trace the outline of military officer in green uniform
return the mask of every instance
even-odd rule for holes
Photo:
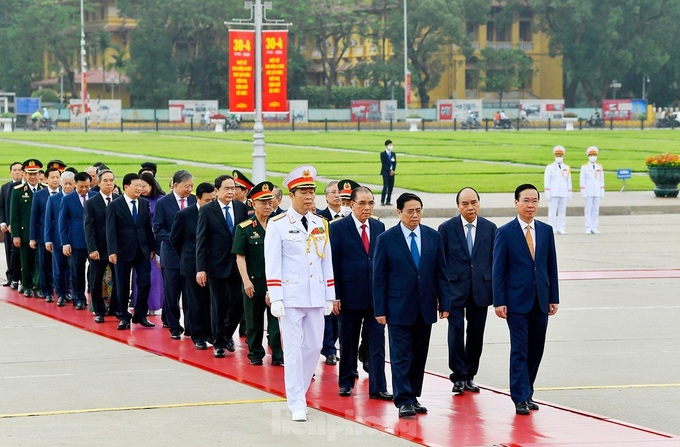
[[[265,354],[265,350],[262,344],[264,328],[264,315],[266,311],[268,326],[268,342],[272,352],[272,366],[284,366],[278,319],[272,316],[270,312],[265,273],[264,239],[268,218],[273,210],[273,191],[274,185],[270,182],[265,181],[253,187],[249,192],[248,197],[253,203],[255,215],[239,224],[236,228],[232,249],[232,253],[237,255],[237,264],[243,283],[244,314],[246,321],[246,342],[249,348],[249,358],[251,365],[262,365]]]
[[[37,263],[36,249],[31,248],[29,231],[33,194],[44,187],[38,180],[39,172],[43,165],[38,159],[27,159],[23,165],[25,183],[15,186],[12,192],[10,207],[10,226],[13,237],[13,244],[20,250],[21,270],[21,280],[24,296],[29,297],[33,295],[33,288],[37,293],[40,288],[40,274]]]
[[[254,187],[254,183],[249,180],[244,174],[237,170],[233,170],[232,175],[234,179],[236,188],[235,190],[234,199],[242,202],[246,204],[248,211],[248,217],[252,217],[254,214],[254,208],[251,200],[249,194]]]

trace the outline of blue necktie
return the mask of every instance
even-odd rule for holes
[[[411,232],[410,237],[411,237],[410,250],[415,264],[418,269],[419,267],[420,255],[418,249],[416,241],[416,234],[413,232]]]
[[[131,201],[132,207],[132,217],[135,224],[137,224],[138,214],[137,212],[136,201],[134,200]]]
[[[229,210],[230,207],[228,206],[225,207],[225,212],[227,225],[231,234],[235,233],[234,232],[234,226],[233,221],[230,215]]]
[[[468,250],[470,255],[471,257],[472,255],[473,248],[473,244],[472,233],[471,233],[473,226],[473,224],[469,223],[466,225],[468,229],[466,240],[467,239]]]

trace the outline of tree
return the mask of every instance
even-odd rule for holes
[[[113,48],[116,52],[112,57],[113,61],[107,65],[107,69],[117,71],[118,75],[119,96],[122,100],[122,75],[126,73],[128,65],[128,52],[117,45],[114,45]]]
[[[481,50],[481,59],[476,63],[481,73],[480,81],[485,85],[484,90],[497,93],[499,97],[499,103],[502,103],[503,96],[504,92],[521,87],[530,80],[533,75],[533,61],[527,54],[518,49],[493,49],[488,47]]]
[[[102,79],[105,84],[106,80],[106,73],[107,69],[106,52],[112,46],[112,42],[111,33],[104,31],[99,31],[94,34],[93,38],[95,51],[94,54],[94,60],[96,65],[97,53],[100,56],[102,65],[103,75]]]

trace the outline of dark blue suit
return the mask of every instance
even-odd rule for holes
[[[59,233],[59,213],[61,206],[61,202],[64,196],[62,191],[48,198],[46,208],[44,226],[44,242],[53,244],[52,253],[52,272],[54,288],[58,298],[66,298],[69,291],[69,273],[68,258],[63,254],[61,240]]]
[[[558,277],[555,244],[552,227],[535,219],[535,261],[531,256],[521,225],[517,218],[499,228],[496,235],[493,258],[493,281],[494,307],[507,306],[507,322],[510,333],[511,350],[510,359],[510,390],[512,399],[516,403],[532,400],[533,386],[543,353],[548,320],[549,303],[559,303]]]
[[[329,233],[332,252],[336,297],[342,305],[339,316],[340,362],[338,383],[340,388],[353,388],[356,380],[355,375],[360,335],[363,323],[364,328],[363,337],[368,346],[369,384],[369,394],[387,391],[385,372],[385,348],[384,327],[375,320],[372,291],[372,261],[378,236],[386,230],[384,224],[376,219],[368,219],[366,223],[369,229],[369,252],[366,252],[354,219],[351,215],[333,222],[329,229]]]
[[[397,160],[396,155],[393,150],[389,155],[386,150],[380,153],[381,163],[381,170],[380,174],[383,179],[383,187],[381,195],[381,204],[391,203],[391,197],[394,185],[395,175],[390,175],[390,171],[396,171]]]
[[[437,321],[437,311],[447,311],[450,307],[450,287],[446,272],[446,263],[441,235],[433,229],[420,224],[421,237],[420,264],[417,268],[403,234],[401,223],[386,231],[378,237],[373,262],[373,288],[375,316],[385,316],[387,321],[390,349],[394,402],[397,407],[415,404],[422,391],[422,386],[432,324]]]
[[[69,265],[72,293],[74,304],[80,303],[85,304],[87,300],[85,294],[87,250],[84,228],[84,213],[80,195],[75,190],[61,199],[58,227],[62,247],[66,245],[70,245],[72,250],[69,260]]]
[[[170,333],[181,333],[185,330],[180,324],[180,296],[183,297],[183,307],[185,314],[185,326],[187,326],[190,320],[187,316],[189,309],[186,302],[186,294],[184,277],[180,274],[180,258],[170,243],[170,235],[175,216],[180,210],[175,194],[171,192],[156,201],[152,226],[157,242],[160,246],[160,255],[163,283],[163,292],[164,296],[162,321],[169,326]],[[185,199],[185,207],[195,205],[197,199],[193,194]],[[186,328],[190,333],[190,327]]]
[[[30,240],[36,240],[38,245],[37,251],[39,259],[41,288],[46,297],[52,295],[53,291],[52,257],[45,247],[44,230],[47,202],[51,194],[49,188],[45,188],[36,192],[33,198],[31,212],[29,235]],[[58,190],[54,195],[60,194]]]
[[[450,378],[452,382],[470,380],[477,374],[483,346],[483,336],[489,306],[493,303],[492,282],[492,267],[493,245],[497,228],[495,224],[481,217],[477,217],[472,255],[469,252],[463,223],[468,223],[459,215],[440,225],[438,230],[442,236],[447,264],[447,271],[452,293],[451,307],[448,319],[449,323],[448,337]],[[467,320],[467,340],[465,340],[465,320]]]

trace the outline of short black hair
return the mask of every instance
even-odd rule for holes
[[[204,194],[213,192],[215,189],[214,185],[208,182],[203,182],[198,185],[196,189],[196,195],[200,200]]]
[[[392,140],[389,139],[385,141],[385,146],[386,146],[393,143]]]
[[[360,192],[367,192],[373,195],[372,191],[367,187],[365,186],[358,186],[352,190],[350,198],[351,201],[356,201],[356,195]]]
[[[67,167],[65,170],[65,172],[72,172],[74,175],[78,173],[77,169],[75,167],[71,166],[72,167]]]
[[[458,192],[456,196],[456,204],[459,205],[459,197],[462,192],[466,189],[470,189],[474,191],[477,197],[478,202],[480,199],[479,193],[472,187],[467,186],[462,188],[458,191]]]
[[[522,184],[517,187],[514,194],[515,200],[519,200],[520,195],[522,191],[529,189],[537,190],[536,191],[540,200],[540,193],[536,187],[532,184]]]
[[[138,174],[134,173],[127,173],[123,178],[123,187],[131,184],[132,181],[141,179],[141,178]]]
[[[18,164],[22,169],[23,171],[23,163],[18,161],[15,161],[11,163],[9,167],[10,173],[14,166]]]
[[[416,195],[412,193],[402,193],[397,200],[397,209],[401,211],[404,207],[405,203],[412,200],[417,200],[420,204],[421,208],[423,205],[423,203],[419,196]]]
[[[84,172],[79,172],[74,176],[74,180],[76,183],[80,181],[84,181],[91,182],[92,178],[87,172],[83,171]]]
[[[51,172],[55,172],[55,171],[60,173],[61,176],[61,173],[58,168],[53,167],[49,167],[45,172],[45,176],[48,177]]]
[[[221,175],[216,178],[214,184],[215,189],[219,189],[224,181],[230,179],[234,180],[232,179],[234,178],[230,175],[226,174],[222,175]]]

